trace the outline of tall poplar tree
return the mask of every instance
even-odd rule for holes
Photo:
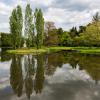
[[[18,34],[19,37],[18,42],[19,42],[18,47],[20,48],[21,47],[22,37],[22,33],[23,23],[23,19],[22,10],[20,6],[18,4],[17,9],[17,22]]]
[[[44,21],[43,14],[41,10],[42,9],[36,9],[35,12],[35,19],[36,17],[35,21],[36,33],[37,33],[36,37],[36,41],[37,49],[41,48],[43,44],[44,36]]]
[[[9,21],[10,26],[10,30],[12,38],[12,42],[13,46],[14,49],[19,48],[21,45],[22,31],[23,25],[23,21],[22,10],[20,6],[18,4],[17,8],[13,9],[12,13],[10,17],[10,23]]]
[[[30,4],[27,4],[25,12],[25,29],[24,33],[25,31],[25,36],[27,40],[27,46],[29,47],[35,44],[33,43],[34,41],[34,28],[33,19],[32,10],[30,6]]]
[[[12,13],[10,17],[10,23],[9,21],[10,25],[10,30],[12,38],[12,40],[13,48],[16,49],[17,43],[17,35],[18,37],[17,32],[17,14],[16,9],[13,9]]]

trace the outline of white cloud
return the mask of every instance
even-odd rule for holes
[[[39,5],[50,6],[54,0],[29,0],[32,2],[36,4],[37,5]]]
[[[65,9],[59,8],[49,8],[45,14],[44,14],[46,22],[47,21],[52,21],[56,23],[59,28],[60,26],[60,25],[64,24],[67,26],[65,27],[63,27],[67,29],[68,26],[69,29],[69,25],[71,29],[72,26],[77,26],[88,23],[90,20],[91,22],[91,13],[87,11],[87,10],[82,12],[76,11],[71,12]]]
[[[12,8],[13,7],[9,6],[2,2],[0,2],[0,15],[8,15]]]
[[[100,10],[100,0],[62,0],[64,1],[60,0],[29,0],[32,8],[34,11],[35,7],[39,7],[42,8],[44,15],[45,20],[48,21],[54,21],[57,27],[61,27],[65,29],[68,29],[72,27],[73,26],[77,26],[86,24],[91,21],[92,17],[94,14],[96,12]],[[9,25],[8,26],[9,22],[9,17],[13,8],[17,6],[18,4],[22,4],[21,5],[23,9],[23,11],[25,10],[25,6],[26,6],[28,0],[9,0],[10,4],[9,2],[10,5],[7,5],[7,2],[4,2],[3,0],[1,1],[0,2],[0,23],[1,23],[0,27],[0,31],[4,30],[8,31]],[[5,16],[5,17],[2,17],[4,16]],[[6,17],[6,21],[5,18]]]
[[[8,29],[9,27],[9,23],[8,22],[4,23],[6,22],[0,24],[0,29]]]

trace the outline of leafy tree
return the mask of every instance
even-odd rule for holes
[[[99,37],[100,35],[100,16],[98,12],[93,16],[93,22],[95,26],[96,30],[95,34]],[[99,47],[99,42],[98,45]]]
[[[57,32],[59,41],[59,44],[61,47],[62,43],[63,30],[62,28],[59,28]]]
[[[30,4],[27,4],[25,12],[25,32],[24,30],[25,34],[25,38],[28,40],[26,41],[28,45],[27,44],[28,47],[33,46],[34,46],[35,42],[34,41],[34,28],[33,19],[32,10],[30,6]]]
[[[12,41],[11,34],[7,33],[1,33],[1,38],[0,40],[1,42],[0,41],[1,45],[0,43],[1,47],[12,47]]]
[[[19,45],[18,43],[19,49],[21,47],[22,39],[22,33],[23,23],[23,19],[22,10],[20,6],[18,4],[17,9],[17,22],[18,26],[17,24],[18,31],[18,35],[19,39],[18,38]]]
[[[17,6],[17,8],[13,9],[12,13],[10,17],[10,23],[9,21],[10,25],[10,31],[12,35],[12,41],[14,50],[15,49],[21,46],[21,42],[22,30],[23,22],[22,11],[20,6]]]
[[[34,16],[35,14],[35,21],[36,33],[37,33],[36,38],[36,43],[37,49],[41,48],[42,44],[43,46],[44,34],[44,21],[43,14],[41,10],[42,9],[36,9],[35,12]]]
[[[48,35],[45,39],[45,45],[48,46],[57,46],[59,43],[58,34],[57,33],[57,29],[54,29],[50,31],[49,30]]]
[[[48,32],[54,29],[56,29],[55,23],[50,21],[46,21],[48,22],[45,22],[45,29],[47,36],[48,34]]]
[[[73,38],[77,36],[78,36],[77,28],[76,27],[72,27],[72,30],[71,28],[69,33],[71,38]]]
[[[79,31],[78,32],[79,34],[84,32],[86,29],[86,27],[84,26],[79,26]]]
[[[65,31],[64,33],[63,31],[63,34],[60,40],[61,40],[61,44],[64,46],[72,46],[73,39],[70,37],[69,33]]]
[[[12,36],[12,38],[13,48],[16,49],[18,39],[17,28],[17,13],[16,9],[13,9],[12,14],[10,17],[10,29]]]
[[[81,44],[81,45],[86,46],[100,46],[100,34],[98,34],[100,31],[99,29],[97,34],[97,28],[93,22],[91,25],[87,26],[86,31],[85,31],[82,33],[81,33],[79,38],[77,38],[78,40]]]

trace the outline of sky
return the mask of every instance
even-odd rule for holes
[[[65,30],[67,30],[74,26],[78,26],[77,27],[81,25],[85,25],[91,21],[92,17],[95,13],[100,11],[100,0],[0,0],[0,32],[7,32],[11,31],[9,29],[9,18],[13,9],[19,4],[22,6],[23,12],[25,11],[26,4],[30,2],[31,6],[32,10],[33,8],[33,14],[36,7],[37,8],[41,8],[43,12],[45,21],[50,21],[54,22],[57,28],[61,27]]]

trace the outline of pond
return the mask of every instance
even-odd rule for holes
[[[33,55],[32,54],[28,55],[14,55],[8,54],[1,52],[0,55],[0,100],[100,100],[100,56],[98,55],[93,55],[81,54],[73,52],[70,52],[63,51],[59,52],[53,53],[48,53]]]

